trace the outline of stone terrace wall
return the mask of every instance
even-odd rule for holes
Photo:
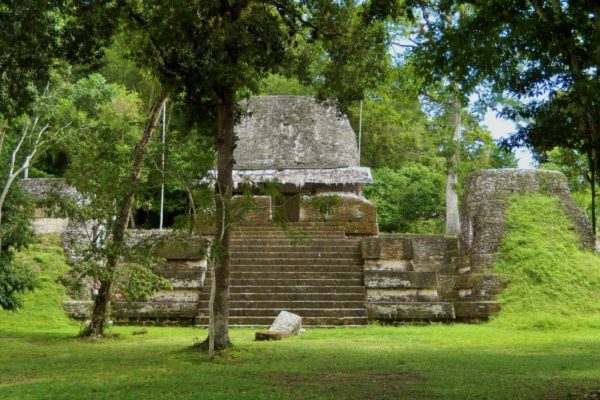
[[[500,275],[489,273],[460,273],[458,251],[458,238],[440,235],[386,235],[386,236],[362,239],[362,254],[364,262],[364,276],[366,291],[366,303],[369,319],[391,322],[422,320],[436,320],[449,321],[454,320],[471,321],[484,320],[501,309],[494,297],[506,286],[506,278]]]
[[[148,245],[152,245],[153,250],[160,257],[165,259],[164,263],[152,266],[151,269],[157,274],[169,280],[172,286],[171,290],[161,290],[155,293],[146,300],[133,302],[127,302],[117,292],[111,303],[111,318],[115,324],[164,325],[193,325],[198,314],[199,290],[203,287],[207,268],[206,259],[206,239],[178,232],[167,230],[136,230],[130,232],[129,243],[133,245],[142,242]],[[92,301],[89,295],[94,287],[90,287],[86,292],[87,296],[72,296],[72,300],[65,301],[63,305],[65,310],[69,316],[75,319],[84,320],[89,317]],[[77,258],[72,256],[72,261],[77,262]]]
[[[441,299],[440,292],[450,292],[452,288],[440,290],[440,284],[452,284],[452,279],[440,279],[446,275],[456,274],[457,239],[452,237],[413,235],[386,235],[386,236],[362,239],[362,255],[364,262],[364,275],[368,316],[370,320],[400,321],[405,320],[452,320],[456,318],[452,303]]]
[[[472,174],[465,188],[465,193],[462,204],[461,220],[462,230],[460,237],[461,241],[461,254],[466,256],[467,264],[463,266],[465,271],[481,272],[491,267],[496,259],[496,254],[505,232],[505,213],[511,195],[538,192],[546,193],[560,198],[560,206],[571,220],[583,246],[590,249],[595,248],[595,237],[592,231],[591,223],[585,215],[573,201],[563,174],[557,171],[504,169],[502,170],[481,170]]]

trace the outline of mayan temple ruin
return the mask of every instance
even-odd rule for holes
[[[300,315],[308,326],[363,325],[373,321],[397,322],[408,321],[482,321],[500,310],[494,298],[508,284],[504,277],[494,274],[491,267],[504,232],[504,214],[509,194],[542,191],[558,197],[562,208],[573,222],[584,246],[592,249],[594,240],[588,220],[573,202],[563,176],[557,172],[528,170],[489,170],[476,172],[467,183],[461,212],[462,232],[460,236],[396,234],[379,234],[376,206],[362,196],[363,185],[372,182],[370,169],[360,166],[356,136],[347,118],[327,104],[302,96],[266,96],[251,98],[243,103],[243,115],[235,130],[237,140],[234,177],[236,195],[251,192],[255,206],[248,210],[235,228],[231,248],[230,325],[269,325],[283,309]],[[127,302],[116,296],[112,305],[112,318],[116,324],[207,325],[210,285],[200,240],[177,241],[182,235],[168,231],[133,232],[132,237],[159,236],[166,238],[156,252],[167,261],[154,270],[171,281],[172,289],[158,292],[144,302]],[[65,219],[49,218],[39,209],[36,227],[40,232],[65,231],[66,237],[78,234]],[[88,294],[65,302],[65,309],[73,318],[86,319],[91,300]],[[32,179],[24,181],[25,190],[41,199],[55,182]],[[265,195],[265,186],[277,187],[277,195]],[[319,199],[333,199],[326,208],[319,206]],[[65,195],[74,195],[63,188]]]

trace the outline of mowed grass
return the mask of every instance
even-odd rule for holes
[[[514,331],[467,325],[433,325],[421,327],[378,327],[335,329],[308,329],[305,334],[279,342],[254,342],[252,329],[232,329],[232,339],[237,347],[210,363],[204,355],[186,350],[195,337],[204,337],[207,331],[188,328],[150,328],[146,335],[135,336],[130,333],[136,328],[116,328],[121,338],[97,342],[89,342],[74,338],[74,331],[60,331],[5,333],[0,337],[0,399],[9,399],[569,399],[579,399],[600,385],[600,339],[597,331],[556,332]]]
[[[539,246],[548,227],[536,222],[527,229],[530,240],[520,240],[519,227],[540,213],[553,217],[557,203],[545,203],[543,198],[524,197],[513,200],[524,208],[513,206],[509,212],[509,230],[497,269],[512,276],[512,283],[501,297],[504,312],[491,323],[479,325],[467,324],[388,327],[373,325],[364,328],[308,329],[305,334],[278,342],[255,342],[253,329],[232,329],[230,334],[236,347],[212,361],[188,348],[193,342],[206,336],[206,330],[189,328],[149,328],[146,335],[132,335],[136,327],[118,327],[111,329],[119,338],[100,341],[88,341],[75,338],[80,328],[65,318],[58,307],[65,291],[56,281],[67,267],[61,261],[59,248],[50,239],[37,244],[22,256],[36,265],[44,280],[40,290],[26,298],[26,307],[15,315],[0,311],[0,399],[336,399],[581,399],[600,389],[600,342],[594,272],[599,268],[598,257],[570,245],[550,258],[544,248],[534,252],[530,246]],[[580,260],[585,274],[560,279],[553,272],[551,281],[537,278],[529,269],[534,267],[526,262],[539,253],[556,268],[565,268],[566,261]],[[573,230],[560,222],[553,234],[553,242],[566,243]],[[576,292],[571,297],[563,295],[572,289]],[[58,255],[52,263],[47,254]],[[550,286],[557,292],[546,293]],[[574,258],[564,256],[568,250]],[[521,250],[530,256],[519,256]]]

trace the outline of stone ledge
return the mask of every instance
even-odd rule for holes
[[[367,270],[364,273],[365,288],[430,288],[434,289],[437,288],[437,274],[434,272],[411,272]]]
[[[501,308],[497,302],[491,301],[476,301],[472,302],[453,302],[455,312],[456,314],[456,318],[467,319],[486,319],[495,314],[499,312]]]
[[[407,303],[366,303],[368,318],[371,319],[392,321],[409,320],[448,320],[456,318],[454,308],[452,303],[442,302],[411,302]]]

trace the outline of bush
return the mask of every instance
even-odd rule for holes
[[[379,224],[380,229],[385,232],[438,233],[443,233],[444,188],[446,176],[441,173],[421,165],[412,165],[396,170],[387,168],[373,169],[373,175],[375,182],[365,188],[365,196],[377,204]]]

